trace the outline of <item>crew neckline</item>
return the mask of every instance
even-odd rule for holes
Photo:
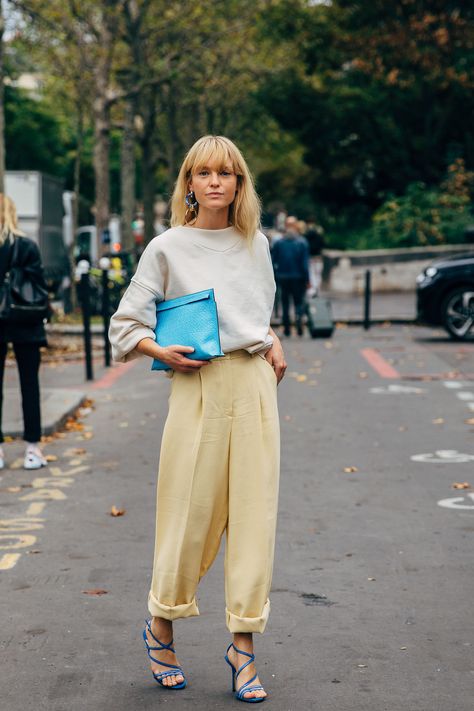
[[[205,229],[197,227],[188,227],[183,225],[178,228],[184,233],[189,233],[193,243],[215,251],[223,252],[231,249],[243,240],[243,236],[239,233],[233,225],[226,228],[214,229]]]

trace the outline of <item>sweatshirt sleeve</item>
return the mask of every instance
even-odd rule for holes
[[[120,302],[117,310],[111,318],[109,330],[109,339],[111,344],[113,360],[123,363],[141,356],[135,349],[140,340],[148,337],[155,340],[156,314],[156,304],[164,299],[164,295],[166,279],[166,264],[157,244],[158,237],[149,243],[141,257],[136,272],[131,281]]]

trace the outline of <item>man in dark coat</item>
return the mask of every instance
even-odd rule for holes
[[[281,289],[282,317],[285,337],[291,335],[289,310],[290,312],[290,298],[293,302],[298,336],[303,334],[302,318],[304,309],[304,299],[306,290],[309,286],[310,281],[309,270],[309,250],[307,241],[301,237],[298,231],[297,218],[289,216],[286,221],[286,231],[283,237],[274,243],[272,250],[272,260],[275,274],[275,278]]]

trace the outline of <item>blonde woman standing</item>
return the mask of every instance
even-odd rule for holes
[[[2,445],[4,440],[1,425],[3,398],[3,382],[8,343],[12,343],[19,372],[26,446],[24,461],[24,469],[37,469],[48,465],[40,449],[41,425],[39,371],[41,358],[40,347],[47,345],[45,330],[42,317],[33,323],[23,323],[14,319],[3,320],[0,312],[0,470],[6,465]],[[0,291],[7,271],[15,269],[17,279],[23,280],[47,296],[47,287],[45,282],[39,249],[35,242],[25,236],[18,228],[16,209],[12,200],[0,193]]]
[[[268,240],[259,230],[260,206],[247,165],[239,149],[223,136],[205,136],[195,143],[186,156],[178,176],[171,204],[171,228],[151,241],[144,252],[131,283],[111,321],[110,334],[114,358],[120,363],[144,354],[170,365],[171,389],[168,414],[163,432],[159,465],[154,566],[148,605],[151,617],[143,633],[155,681],[173,691],[186,687],[185,675],[174,653],[172,620],[199,615],[195,594],[199,582],[213,563],[224,531],[226,535],[225,573],[226,623],[233,638],[225,657],[232,670],[233,691],[240,701],[256,703],[267,697],[255,669],[252,634],[264,632],[270,609],[269,593],[272,575],[278,493],[280,450],[277,386],[287,367],[280,342],[270,326],[275,290]],[[185,343],[164,347],[155,342],[156,302],[214,287],[219,317],[220,340],[224,356],[205,361],[185,357],[194,350]]]

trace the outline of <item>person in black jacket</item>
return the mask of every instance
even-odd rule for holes
[[[307,241],[299,235],[297,224],[297,218],[289,216],[286,221],[286,231],[283,237],[274,243],[272,250],[272,260],[276,279],[281,289],[282,317],[285,336],[291,336],[289,311],[291,297],[294,306],[296,326],[298,335],[303,335],[303,328],[302,319],[304,308],[304,302],[305,292],[310,283],[309,266],[309,251]]]
[[[4,440],[1,425],[3,398],[3,379],[8,343],[12,343],[18,367],[20,380],[26,447],[24,462],[25,469],[39,469],[47,464],[39,446],[41,435],[40,395],[39,382],[40,347],[47,345],[45,329],[42,319],[33,323],[23,324],[10,319],[3,321],[0,314],[0,469],[5,466],[4,455],[1,445]],[[0,194],[0,286],[4,282],[5,275],[12,266],[22,271],[30,283],[34,282],[41,288],[47,291],[39,249],[35,242],[23,235],[18,228],[15,205],[8,197]],[[16,241],[15,264],[11,265],[14,246]]]

